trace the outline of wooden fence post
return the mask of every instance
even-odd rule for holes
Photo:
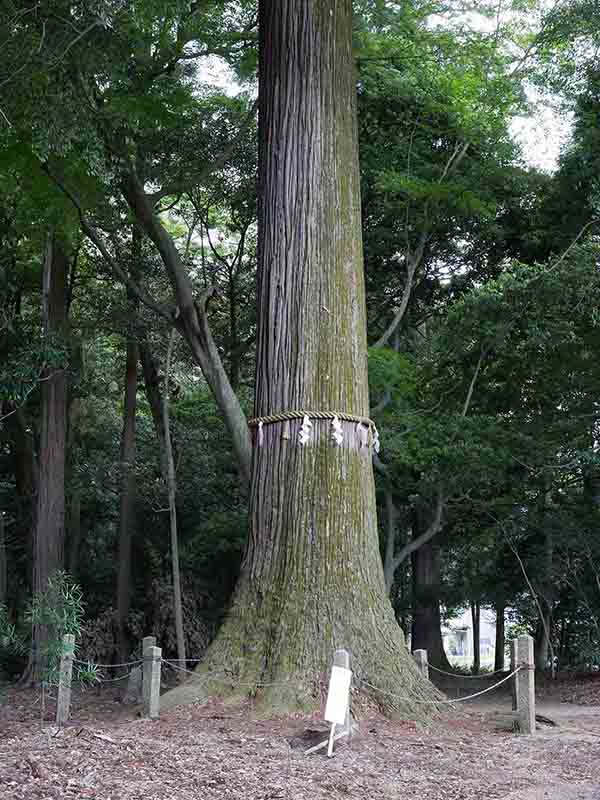
[[[145,712],[148,707],[149,709],[150,695],[150,684],[151,668],[150,649],[156,646],[156,636],[145,636],[142,641],[142,699]]]
[[[423,676],[428,680],[429,678],[429,674],[428,657],[427,650],[423,649],[417,649],[412,654],[413,658]]]
[[[144,688],[148,685],[148,696],[144,695],[144,714],[151,719],[155,719],[159,718],[160,704],[161,670],[162,652],[161,648],[152,646],[149,649],[144,661],[145,674],[144,679]]]
[[[533,735],[536,729],[535,694],[534,639],[528,635],[522,635],[513,641],[512,660],[514,669],[519,668],[514,679],[514,694],[513,704],[517,713],[520,731],[525,734]]]
[[[56,716],[56,722],[58,726],[65,724],[69,718],[71,693],[72,673],[75,645],[75,636],[71,634],[65,634],[63,637],[60,665],[57,707]]]

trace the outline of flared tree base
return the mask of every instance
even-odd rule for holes
[[[166,693],[161,700],[162,709],[206,700],[213,695],[233,701],[254,697],[256,712],[267,715],[301,712],[310,713],[322,707],[326,696],[330,670],[335,650],[343,647],[352,654],[353,691],[363,693],[387,715],[400,718],[425,721],[439,715],[444,707],[437,703],[444,697],[420,673],[406,647],[403,634],[393,617],[391,609],[376,596],[331,591],[314,602],[314,597],[272,595],[258,599],[260,595],[240,586],[235,602],[204,661],[186,683]]]

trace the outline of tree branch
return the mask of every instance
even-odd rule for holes
[[[192,282],[172,239],[155,212],[150,198],[145,192],[134,165],[130,164],[128,172],[124,174],[122,182],[123,194],[136,218],[158,250],[174,290],[179,312],[177,327],[188,343],[195,361],[201,368],[231,435],[243,481],[247,484],[250,478],[252,457],[252,443],[245,415],[222,363],[221,356],[212,336],[206,312],[206,303],[215,290],[211,286],[199,302],[195,302]]]
[[[126,271],[120,267],[111,254],[97,231],[84,215],[82,206],[76,195],[54,174],[50,170],[47,164],[42,164],[42,169],[58,188],[73,204],[78,214],[82,231],[96,247],[113,273],[121,280],[138,300],[173,325],[175,310],[157,303],[139,287]]]
[[[445,502],[441,486],[438,486],[435,512],[433,521],[424,532],[403,546],[393,560],[394,573],[400,565],[404,561],[417,550],[433,538],[442,529],[442,519]]]
[[[464,419],[467,414],[472,398],[474,390],[480,371],[482,363],[487,351],[487,348],[482,348],[480,354],[474,373],[472,377],[462,409],[461,415]]]

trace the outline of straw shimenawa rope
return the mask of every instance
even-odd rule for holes
[[[352,422],[375,428],[375,424],[370,418],[357,415],[340,412],[299,410],[293,410],[259,417],[251,418],[248,422],[249,428],[258,427],[259,423],[268,424],[290,421],[297,419],[302,419],[306,416],[313,420],[332,420],[336,418],[342,421]]]

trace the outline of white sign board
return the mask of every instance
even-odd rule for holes
[[[344,725],[349,704],[349,694],[352,675],[352,671],[343,667],[333,666],[330,679],[324,718],[328,722],[340,725]]]

